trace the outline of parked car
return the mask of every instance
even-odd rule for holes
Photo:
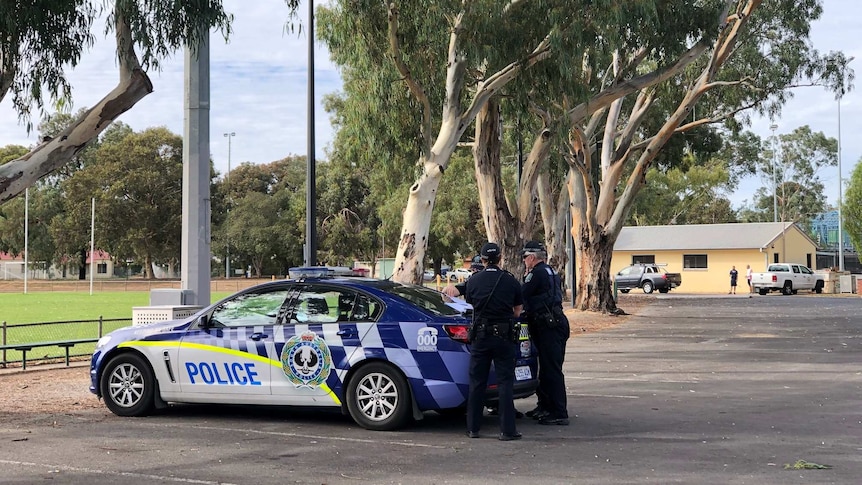
[[[766,272],[758,272],[752,273],[752,288],[761,295],[765,295],[771,291],[780,291],[785,295],[796,294],[800,289],[812,291],[816,293],[822,293],[825,283],[824,277],[815,273],[809,268],[803,265],[788,263],[775,263],[769,265]]]
[[[672,289],[681,285],[681,275],[678,273],[669,273],[659,264],[635,264],[624,268],[617,273],[615,277],[615,283],[620,292],[626,293],[635,288],[642,288],[643,292],[649,294],[657,289],[661,293],[667,293]]]
[[[321,277],[270,282],[241,291],[185,319],[119,329],[100,339],[92,357],[90,391],[103,398],[108,409],[119,416],[140,416],[171,403],[255,404],[331,408],[350,415],[359,425],[372,430],[395,430],[429,410],[448,412],[465,408],[469,383],[469,318],[444,299],[445,295],[428,288],[369,278]],[[515,397],[532,396],[537,386],[537,354],[524,327],[516,367]],[[497,398],[492,382],[486,404],[493,405]]]
[[[463,281],[469,278],[474,272],[467,268],[458,268],[454,270],[447,273],[447,278],[452,280]]]

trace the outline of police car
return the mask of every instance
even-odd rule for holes
[[[223,403],[335,408],[351,416],[360,426],[374,430],[392,430],[403,426],[413,419],[421,419],[424,411],[457,412],[465,408],[469,384],[468,317],[444,301],[445,296],[429,288],[367,278],[340,278],[335,277],[276,281],[251,287],[204,309],[186,319],[120,329],[100,338],[92,358],[90,391],[99,396],[113,413],[122,416],[141,416],[172,403]],[[530,397],[537,387],[537,358],[524,325],[516,369],[515,397]],[[487,398],[490,405],[496,398],[492,374]]]

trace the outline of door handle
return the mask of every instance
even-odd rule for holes
[[[268,337],[268,335],[260,332],[257,332],[252,334],[249,338],[252,340],[258,341],[262,339],[264,339]]]
[[[352,337],[356,336],[356,333],[354,329],[342,329],[337,332],[337,335],[344,337]]]

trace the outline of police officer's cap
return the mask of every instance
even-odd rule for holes
[[[545,246],[541,242],[535,241],[528,241],[520,252],[520,255],[531,253],[542,253],[546,252]]]
[[[501,253],[500,248],[496,243],[491,242],[487,242],[482,246],[480,253],[483,259],[493,260],[497,260],[500,256]]]

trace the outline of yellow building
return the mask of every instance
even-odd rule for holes
[[[815,270],[816,244],[795,223],[773,223],[752,223],[649,226],[630,226],[622,229],[615,245],[611,266],[612,275],[627,266],[638,262],[665,264],[664,268],[669,272],[676,272],[682,274],[682,285],[673,292],[698,293],[728,293],[730,286],[730,271],[734,265],[739,273],[738,291],[747,293],[746,265],[750,265],[754,272],[765,271],[768,264],[775,262],[785,262],[803,264]]]

